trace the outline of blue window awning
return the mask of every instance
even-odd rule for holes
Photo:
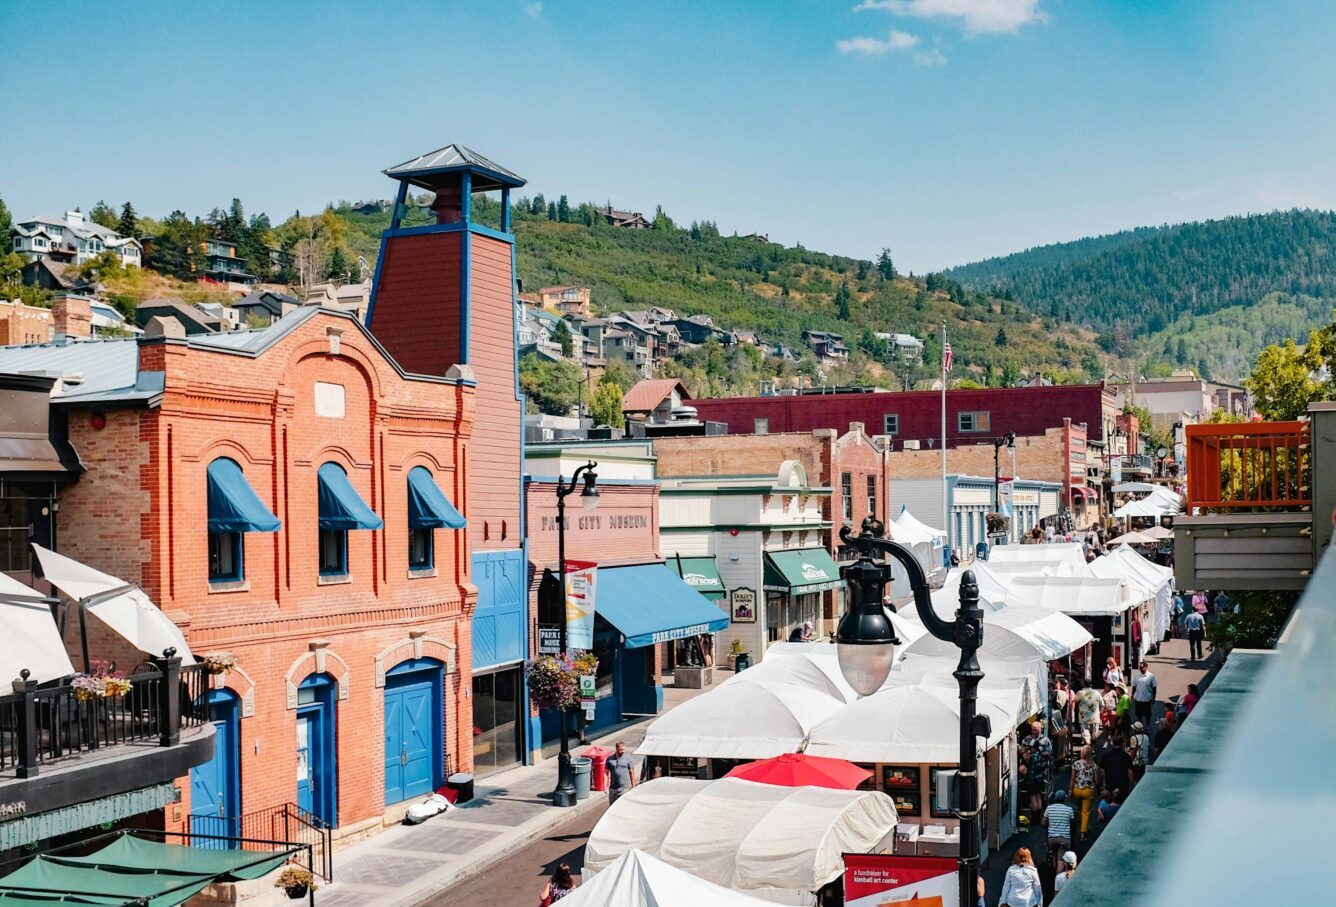
[[[383,521],[365,502],[351,484],[344,470],[335,463],[325,463],[318,470],[318,490],[319,528],[327,530],[349,530],[364,529],[377,530],[383,528]]]
[[[208,529],[212,532],[273,532],[279,529],[281,522],[261,500],[247,480],[239,465],[231,459],[219,458],[210,463],[207,472]]]
[[[688,585],[664,563],[599,569],[596,582],[596,613],[626,636],[626,648],[636,648],[721,630],[729,625],[729,617]]]
[[[409,526],[414,529],[427,528],[442,528],[458,529],[466,527],[466,520],[436,483],[430,471],[420,465],[410,470],[408,476],[408,510]]]

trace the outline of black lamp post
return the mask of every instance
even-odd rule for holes
[[[850,604],[838,626],[836,636],[838,662],[845,678],[859,695],[871,695],[882,687],[890,671],[897,639],[883,604],[883,589],[892,576],[889,563],[873,559],[881,551],[899,561],[908,574],[918,615],[928,632],[938,639],[953,643],[962,651],[954,675],[960,687],[960,751],[953,813],[960,822],[959,899],[961,906],[975,904],[979,864],[979,781],[977,773],[976,737],[988,737],[991,732],[989,717],[976,715],[977,690],[983,676],[976,654],[983,641],[983,613],[978,601],[978,587],[972,571],[964,572],[960,587],[960,604],[954,621],[945,621],[934,611],[925,574],[910,549],[884,538],[884,525],[869,516],[856,536],[847,524],[840,531],[841,542],[857,549],[859,559],[841,569],[841,576],[850,586]]]
[[[557,499],[559,562],[561,599],[559,647],[562,655],[566,654],[568,647],[568,629],[566,605],[565,499],[579,487],[584,509],[591,511],[596,508],[599,497],[595,462],[590,461],[576,469],[568,482],[559,482],[556,491]],[[553,793],[553,802],[555,806],[570,807],[577,803],[568,737],[569,709],[560,709],[560,739],[558,761],[558,784]]]
[[[1015,432],[1008,432],[1007,434],[993,440],[995,450],[994,455],[995,466],[994,501],[994,512],[1000,515],[1001,511],[1000,486],[1000,450],[1005,447],[1014,449],[1016,437]]]

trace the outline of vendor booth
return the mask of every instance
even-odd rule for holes
[[[1134,621],[1141,624],[1141,634],[1147,632],[1153,597],[1148,590],[1123,578],[1086,577],[1018,577],[1008,589],[1007,606],[1025,606],[1064,613],[1085,627],[1092,636],[1090,665],[1099,666],[1112,656],[1126,674],[1132,670],[1132,649],[1138,633],[1133,627]],[[1074,683],[1085,678],[1074,678]]]
[[[1130,548],[1121,547],[1106,555],[1097,558],[1086,566],[1091,575],[1106,578],[1125,578],[1152,593],[1153,601],[1148,637],[1151,645],[1157,644],[1165,639],[1169,632],[1173,618],[1172,607],[1174,579],[1172,569],[1155,564]]]
[[[1028,544],[997,546],[989,550],[988,563],[990,569],[1000,572],[1021,573],[1030,572],[1037,573],[1047,569],[1052,575],[1079,575],[1086,562],[1084,547],[1081,543],[1054,543],[1050,544]],[[1006,565],[1028,565],[1024,566],[1010,566]]]
[[[813,905],[820,889],[843,878],[843,854],[889,852],[893,845],[898,816],[890,798],[878,792],[809,787],[790,788],[729,778],[712,781],[660,778],[633,787],[608,809],[591,832],[585,852],[584,879],[595,878],[631,849],[638,849],[688,873],[727,888],[782,904]]]
[[[886,526],[888,538],[910,549],[932,587],[941,585],[944,573],[944,550],[947,536],[946,531],[928,526],[917,519],[906,506],[902,506],[900,514]],[[904,570],[896,570],[890,587],[892,596],[899,597],[913,595]]]

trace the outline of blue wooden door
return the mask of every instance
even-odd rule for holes
[[[385,802],[389,804],[429,793],[434,789],[439,773],[441,742],[439,697],[440,667],[438,663],[430,662],[420,668],[417,663],[401,666],[387,677],[385,701]]]
[[[313,728],[318,724],[314,709],[305,713],[299,713],[297,721],[297,805],[311,814],[315,812],[314,792],[315,788],[313,760]]]
[[[327,675],[312,675],[299,685],[296,736],[297,776],[297,804],[330,826],[337,827],[337,778],[335,716],[335,682]]]
[[[191,829],[196,834],[207,836],[232,837],[237,836],[240,809],[238,711],[236,698],[229,692],[216,690],[209,693],[209,708],[215,731],[214,757],[208,762],[190,769]],[[203,838],[195,843],[199,846],[227,846],[227,842]]]

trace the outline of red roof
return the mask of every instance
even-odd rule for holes
[[[676,388],[682,400],[689,400],[691,395],[679,379],[666,378],[668,379],[648,379],[640,381],[627,392],[623,400],[623,411],[628,413],[641,412],[649,412],[659,406]]]

